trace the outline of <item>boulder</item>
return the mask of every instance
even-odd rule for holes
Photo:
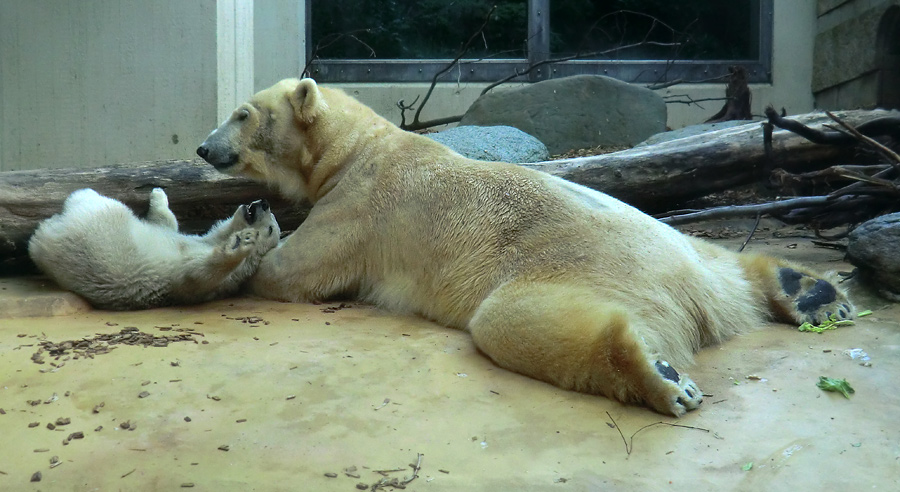
[[[665,131],[667,116],[666,105],[662,98],[651,90],[607,77],[594,75],[579,75],[534,83],[521,88],[495,91],[482,96],[473,103],[461,120],[460,126],[469,125],[487,126],[508,125],[532,135],[545,144],[551,154],[559,154],[570,150],[601,146],[634,146],[652,135]]]
[[[488,161],[516,163],[528,163],[546,161],[550,157],[547,147],[540,141],[534,137],[516,128],[505,126],[460,126],[443,131],[429,134],[425,136],[449,147],[460,154],[472,159]]]
[[[667,131],[653,135],[648,138],[635,147],[646,146],[693,136],[703,134],[747,124],[753,124],[754,120],[732,120],[723,122],[699,124],[687,126],[676,130]]]
[[[900,212],[881,216],[863,223],[850,233],[847,251],[848,260],[859,269],[863,282],[867,283],[877,289],[880,295],[894,302],[900,302]]]

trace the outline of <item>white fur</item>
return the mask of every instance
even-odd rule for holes
[[[277,245],[280,231],[271,212],[261,213],[251,226],[244,218],[245,205],[240,206],[232,218],[219,222],[204,236],[181,234],[177,232],[177,220],[168,207],[167,197],[162,189],[156,188],[151,192],[150,209],[145,220],[141,220],[123,203],[103,196],[90,189],[77,190],[68,197],[61,213],[42,222],[29,242],[29,254],[38,267],[61,286],[84,297],[96,307],[108,309],[140,309],[166,305],[202,302],[234,293],[243,281],[255,272],[263,254]]]

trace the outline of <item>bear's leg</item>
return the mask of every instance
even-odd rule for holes
[[[854,307],[844,292],[831,281],[821,275],[802,266],[783,260],[762,255],[742,254],[738,256],[741,265],[758,294],[763,296],[776,319],[787,322],[820,324],[833,316],[838,320],[850,319],[854,317]]]
[[[155,188],[151,191],[150,198],[150,204],[148,212],[145,218],[146,221],[176,231],[178,230],[178,224],[175,216],[169,208],[167,196],[162,188]]]
[[[568,389],[605,396],[627,403],[643,403],[663,414],[679,416],[698,407],[702,399],[702,393],[690,379],[680,374],[667,363],[651,355],[645,344],[632,328],[631,321],[623,308],[601,302],[597,293],[582,287],[561,284],[535,283],[518,280],[501,286],[480,305],[469,324],[469,329],[478,348],[501,367]]]

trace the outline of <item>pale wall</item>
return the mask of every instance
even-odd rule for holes
[[[118,0],[58,1],[2,0],[0,8],[0,170],[40,168],[93,167],[120,162],[189,157],[216,119],[216,18],[214,1],[157,0],[144,2],[122,2]]]

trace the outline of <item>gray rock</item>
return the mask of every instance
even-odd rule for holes
[[[758,123],[751,120],[734,120],[724,122],[700,124],[688,126],[680,129],[664,132],[653,135],[636,146],[637,147],[646,146],[679,139],[693,136],[728,128],[749,124]]]
[[[894,302],[900,302],[900,212],[881,216],[863,223],[851,232],[847,249],[847,255],[850,262],[859,268],[863,281],[875,287],[882,296]]]
[[[546,161],[550,157],[547,147],[540,141],[534,137],[518,129],[507,126],[460,126],[440,132],[428,134],[426,136],[449,147],[455,151],[469,158],[488,161],[515,163],[526,163]]]
[[[666,105],[660,96],[648,89],[603,76],[580,75],[535,83],[521,88],[491,92],[477,99],[462,118],[460,125],[478,125],[482,126],[503,125],[513,126],[537,138],[547,146],[552,155],[575,149],[604,146],[632,146],[665,129],[667,117]]]

